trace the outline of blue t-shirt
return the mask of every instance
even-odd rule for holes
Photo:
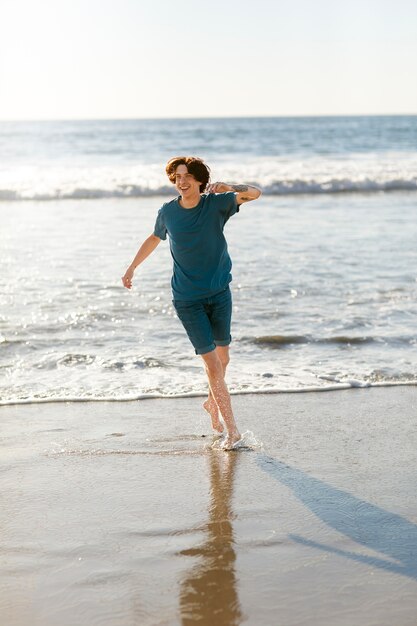
[[[231,271],[232,265],[223,231],[224,226],[230,217],[239,211],[235,192],[230,191],[222,193],[203,193],[197,206],[187,209],[178,204],[181,196],[162,205],[158,212],[154,229],[154,235],[165,240],[168,233],[173,263],[173,272],[171,284],[174,300],[196,300],[208,297],[225,289],[232,279]]]

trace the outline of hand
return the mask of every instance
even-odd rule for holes
[[[222,193],[230,190],[230,186],[223,182],[214,182],[216,183],[208,184],[206,187],[205,192],[208,193]]]
[[[126,271],[124,276],[122,278],[123,285],[128,289],[132,289],[132,280],[134,272],[134,268],[129,267]]]

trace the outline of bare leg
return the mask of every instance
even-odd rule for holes
[[[203,407],[210,415],[212,423],[212,428],[218,432],[222,433],[224,429],[222,422],[220,421],[219,410],[216,402],[209,387],[208,399],[203,403]],[[229,362],[229,346],[216,346],[216,352],[219,357],[223,367],[223,377],[225,377],[226,368]]]
[[[226,426],[227,435],[223,447],[226,449],[231,449],[233,445],[240,439],[240,434],[235,422],[231,405],[231,401],[227,386],[224,379],[223,366],[216,349],[201,356],[205,363],[206,372],[208,377],[210,389],[213,397],[220,411]]]

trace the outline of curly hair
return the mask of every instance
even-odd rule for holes
[[[186,165],[188,172],[194,176],[196,180],[200,182],[200,194],[204,191],[210,179],[210,168],[205,164],[203,160],[197,157],[187,156],[172,157],[168,162],[165,169],[168,177],[171,182],[175,185],[175,175],[177,167],[182,164]]]

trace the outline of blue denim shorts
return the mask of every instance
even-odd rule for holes
[[[229,284],[225,289],[214,295],[204,299],[188,301],[176,300],[171,300],[178,317],[182,323],[193,346],[196,354],[204,354],[213,350],[218,346],[225,346],[230,344],[232,338],[230,334],[232,310],[232,298]]]

